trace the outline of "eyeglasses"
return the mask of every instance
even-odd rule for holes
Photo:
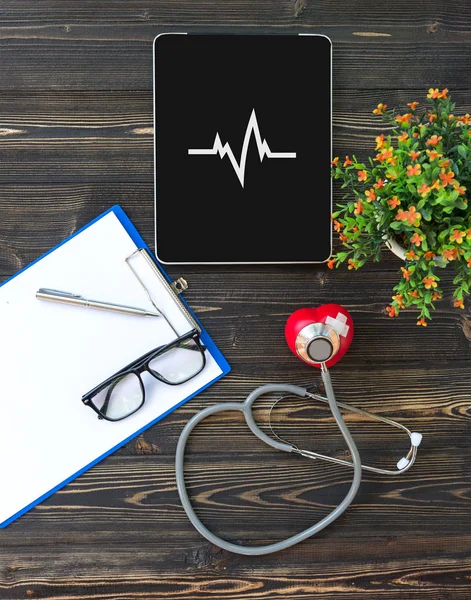
[[[165,384],[173,386],[182,384],[190,380],[202,371],[206,365],[205,346],[201,341],[197,330],[193,329],[168,344],[158,347],[142,356],[119,371],[83,396],[81,401],[91,408],[98,414],[98,418],[110,421],[118,421],[128,417],[141,408],[145,401],[145,387],[141,377],[142,372],[146,372]]]

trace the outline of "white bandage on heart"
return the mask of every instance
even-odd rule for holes
[[[348,333],[350,327],[346,324],[347,318],[343,313],[338,312],[336,318],[328,316],[326,319],[326,324],[332,327],[336,331],[339,336],[346,337]]]

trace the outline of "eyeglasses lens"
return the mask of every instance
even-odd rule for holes
[[[193,377],[201,371],[204,365],[204,361],[202,352],[199,346],[192,338],[181,342],[180,344],[171,348],[164,353],[159,355],[150,361],[148,366],[152,373],[172,384],[178,384],[186,381]]]
[[[93,403],[103,414],[111,419],[122,419],[134,412],[143,404],[144,396],[140,379],[136,374],[131,373],[118,378],[93,398]]]

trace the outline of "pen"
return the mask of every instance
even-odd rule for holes
[[[128,306],[93,300],[86,299],[79,295],[67,292],[44,288],[40,288],[36,293],[37,299],[46,300],[79,306],[94,308],[133,315],[146,316],[152,316],[157,317],[161,316],[159,313],[151,312],[144,309]]]

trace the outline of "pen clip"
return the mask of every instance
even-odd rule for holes
[[[82,296],[77,294],[67,292],[53,289],[45,288],[40,288],[37,293],[52,294],[57,296],[73,298],[82,298]]]

